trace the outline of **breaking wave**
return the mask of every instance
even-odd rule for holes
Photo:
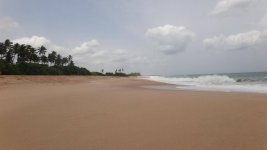
[[[246,78],[232,78],[226,75],[202,75],[204,76],[190,77],[172,77],[154,76],[150,76],[144,77],[145,79],[166,83],[173,84],[177,85],[177,88],[182,89],[202,90],[213,91],[237,92],[250,92],[263,93],[267,93],[267,84],[266,82],[262,82],[259,80],[252,79]],[[267,79],[266,77],[263,79],[261,79],[262,81]]]

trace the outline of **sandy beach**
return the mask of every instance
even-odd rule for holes
[[[148,86],[161,85],[159,83],[131,78],[85,77],[68,77],[38,76],[34,77],[30,76],[25,77],[21,76],[0,76],[0,150],[267,150],[267,94],[237,93],[211,92],[205,92],[170,90],[162,90],[143,88],[143,86]]]

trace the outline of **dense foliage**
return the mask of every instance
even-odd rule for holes
[[[5,40],[2,44],[0,41],[0,74],[11,75],[90,75],[91,73],[86,68],[82,68],[75,66],[71,55],[66,57],[62,57],[61,55],[54,51],[46,55],[47,50],[44,46],[38,47],[40,48],[35,48],[30,45],[19,44],[17,43],[13,43],[9,40]]]

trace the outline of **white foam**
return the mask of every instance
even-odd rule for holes
[[[197,90],[214,91],[235,92],[246,92],[263,93],[267,93],[267,84],[251,83],[241,83],[234,81],[236,80],[225,75],[205,75],[207,76],[192,77],[194,78],[186,77],[172,77],[152,76],[144,77],[144,79],[166,83],[173,84],[177,85],[177,88],[182,89]]]

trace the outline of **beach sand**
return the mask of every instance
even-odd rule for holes
[[[267,150],[267,94],[205,92],[170,90],[162,90],[143,88],[141,86],[146,86],[161,85],[159,83],[131,78],[79,77],[60,77],[38,76],[34,77],[12,76],[0,76],[0,150]]]

